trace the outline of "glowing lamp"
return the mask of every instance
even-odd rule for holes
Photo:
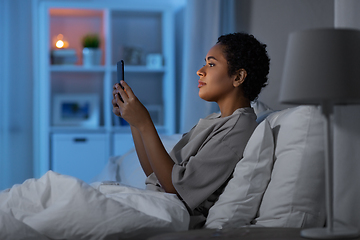
[[[63,34],[58,34],[56,38],[56,42],[55,45],[57,49],[66,48],[69,46],[68,42],[65,40]]]

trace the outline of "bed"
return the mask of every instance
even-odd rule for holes
[[[133,149],[123,155],[111,157],[105,167],[94,179],[92,184],[87,184],[75,178],[50,171],[39,179],[31,179],[0,194],[0,239],[145,239],[163,233],[188,230],[190,217],[185,207],[176,195],[145,190],[145,177],[137,160],[135,150]],[[324,192],[324,164],[322,120],[318,108],[310,106],[301,106],[274,112],[264,104],[257,102],[253,106],[258,116],[259,124],[246,146],[243,159],[237,164],[232,178],[215,204],[210,210],[205,228],[236,228],[245,226],[258,227],[317,227],[325,225]],[[169,151],[182,135],[177,134],[170,136],[161,136],[165,146]],[[20,203],[19,198],[26,199]]]

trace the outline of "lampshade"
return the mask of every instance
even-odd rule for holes
[[[343,104],[360,103],[360,31],[347,29],[313,29],[292,33],[289,37],[285,61],[282,83],[280,91],[280,100],[282,103],[320,105],[322,113],[324,117],[324,148],[325,172],[326,228],[315,228],[305,229],[301,231],[301,236],[308,238],[321,239],[335,239],[354,238],[359,236],[359,230],[353,227],[345,225],[340,228],[335,228],[333,215],[334,211],[333,196],[333,185],[334,181],[333,170],[333,151],[332,122],[333,104]]]
[[[281,87],[280,92],[280,102],[290,104],[302,104],[317,105],[325,102],[331,104],[339,104],[360,103],[360,31],[349,29],[314,29],[296,32],[289,35]]]

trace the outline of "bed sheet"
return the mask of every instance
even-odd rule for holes
[[[29,179],[20,185],[16,185],[11,188],[0,193],[0,239],[10,239],[14,240],[21,239],[97,239],[143,239],[162,233],[187,230],[190,218],[186,208],[176,195],[145,190],[122,185],[104,185],[98,182],[89,185],[78,179],[49,171],[39,179]]]

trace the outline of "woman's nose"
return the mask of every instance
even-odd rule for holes
[[[201,68],[197,71],[197,75],[201,77],[205,76],[205,72],[203,71],[203,67]]]

